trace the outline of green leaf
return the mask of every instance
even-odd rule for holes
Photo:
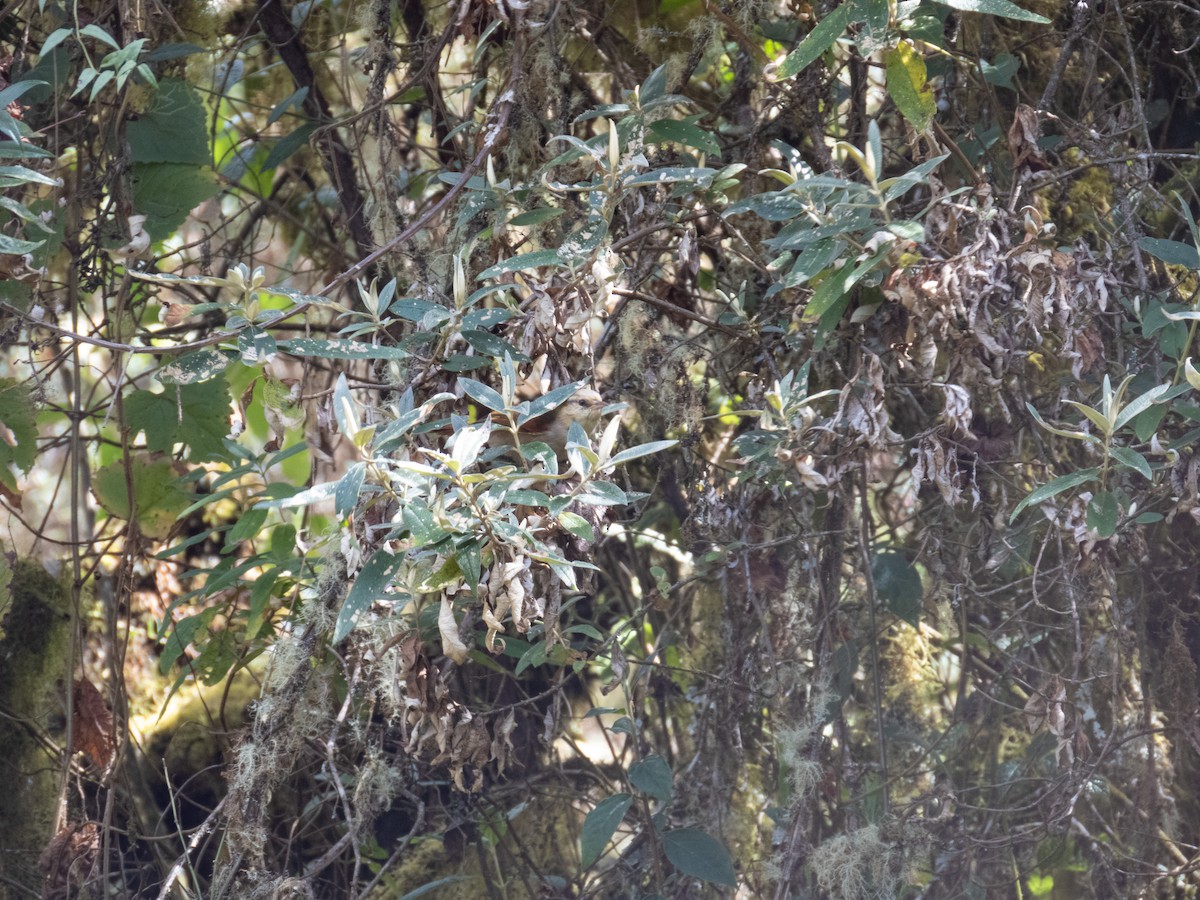
[[[133,168],[133,194],[134,210],[147,216],[144,228],[154,241],[158,241],[166,238],[181,225],[191,211],[202,202],[216,195],[218,189],[211,171],[194,165],[169,163],[134,163]]]
[[[120,46],[113,37],[97,24],[89,23],[81,28],[79,32],[80,36],[89,36],[101,41],[115,50],[119,50]]]
[[[662,845],[668,860],[684,874],[716,884],[737,887],[737,878],[729,852],[724,845],[699,829],[683,828],[667,832],[662,835]]]
[[[844,243],[833,239],[825,239],[808,245],[797,257],[788,275],[780,286],[784,288],[796,287],[805,283],[827,267],[838,257],[845,248]]]
[[[494,411],[504,411],[507,405],[503,397],[494,389],[478,381],[468,378],[460,378],[459,384],[467,395],[483,406]]]
[[[291,485],[282,485],[283,490],[279,496],[273,496],[263,495],[258,502],[264,507],[281,509],[301,507],[325,501],[336,496],[337,482],[325,482],[297,491]]]
[[[788,78],[800,72],[831,48],[850,23],[856,11],[855,0],[847,0],[823,18],[808,34],[796,49],[780,64],[776,73],[776,79]]]
[[[31,253],[46,243],[45,239],[34,241],[29,241],[10,237],[9,235],[0,234],[0,254],[13,255],[22,255],[27,253]]]
[[[337,483],[334,491],[335,505],[335,513],[339,519],[344,519],[352,513],[356,506],[366,474],[366,464],[362,462],[357,462],[348,467],[345,473]]]
[[[696,190],[706,190],[711,184],[713,177],[717,174],[717,170],[709,167],[678,166],[655,169],[625,179],[624,186],[629,187],[644,185],[659,185],[678,182],[684,182],[693,185]]]
[[[872,574],[877,594],[890,611],[914,627],[918,628],[923,598],[923,585],[918,570],[903,553],[890,549],[883,549],[873,554],[871,561]]]
[[[465,329],[460,333],[470,346],[483,355],[501,359],[507,354],[516,362],[526,363],[530,362],[529,357],[519,351],[511,344],[499,337],[487,331],[481,330]]]
[[[406,559],[403,554],[394,555],[384,550],[379,550],[367,561],[356,577],[338,615],[333,638],[334,645],[343,640],[356,626],[359,615],[384,596],[387,587]],[[386,595],[393,599],[401,599],[404,595]]]
[[[362,342],[344,339],[327,340],[308,338],[297,338],[278,341],[278,346],[281,351],[297,356],[333,359],[396,360],[406,359],[410,354],[398,347],[373,345]]]
[[[275,527],[271,532],[270,549],[271,556],[280,561],[284,561],[290,558],[292,554],[296,549],[296,540],[297,532],[295,526],[288,524],[283,524]]]
[[[563,265],[557,250],[540,250],[508,258],[486,269],[477,276],[478,280],[484,280],[496,277],[502,274],[524,270],[532,268]]]
[[[514,668],[514,674],[519,676],[529,667],[537,668],[546,663],[547,659],[547,645],[544,641],[532,645],[520,656]]]
[[[992,63],[985,60],[980,60],[981,74],[986,82],[999,87],[1016,90],[1012,80],[1019,68],[1019,62],[1016,57],[1009,53],[1001,52]]]
[[[1096,479],[1100,470],[1094,467],[1090,467],[1082,470],[1055,478],[1033,491],[1018,504],[1010,516],[1010,523],[1027,507],[1044,501],[1051,498],[1064,491]]]
[[[817,318],[822,316],[833,307],[836,302],[844,297],[855,284],[876,267],[886,254],[886,247],[872,256],[854,265],[847,262],[837,271],[827,276],[816,289],[805,308],[804,318]]]
[[[246,624],[246,637],[252,640],[258,636],[267,615],[268,603],[272,595],[274,587],[280,575],[280,569],[271,566],[262,573],[253,583],[250,593],[250,602]]]
[[[178,357],[161,368],[156,374],[156,378],[164,385],[189,385],[215,378],[223,373],[232,362],[232,358],[214,349],[205,348]]]
[[[203,47],[190,43],[167,43],[154,48],[143,57],[146,62],[165,62],[195,54],[209,52]]]
[[[1133,419],[1133,425],[1136,438],[1140,442],[1148,441],[1156,432],[1159,425],[1168,413],[1168,406],[1160,404],[1151,407]]]
[[[578,501],[591,505],[602,506],[615,506],[628,504],[629,499],[626,493],[616,485],[610,482],[598,481],[590,481],[586,486],[581,494],[577,497]]]
[[[230,430],[230,413],[231,399],[225,379],[213,379],[202,382],[171,387],[159,394],[148,391],[136,391],[126,401],[126,418],[132,433],[145,432],[147,449],[170,455],[176,444],[183,444],[190,448],[190,459],[197,462],[223,455],[225,438]]]
[[[1134,418],[1148,409],[1163,396],[1171,388],[1171,384],[1161,384],[1147,391],[1123,407],[1115,419],[1114,426],[1114,431],[1120,430]]]
[[[529,489],[516,489],[504,493],[503,497],[509,504],[538,507],[548,507],[551,499],[541,491]]]
[[[55,187],[59,187],[60,181],[23,166],[0,166],[0,188],[13,187],[33,183]]]
[[[649,128],[649,132],[660,141],[677,143],[696,148],[708,154],[716,156],[720,155],[721,149],[714,135],[689,122],[669,119],[662,119],[652,123]]]
[[[1148,462],[1143,455],[1130,448],[1124,447],[1109,447],[1109,453],[1111,457],[1117,460],[1123,465],[1141,474],[1148,480],[1152,480],[1152,471]]]
[[[426,883],[404,894],[399,900],[416,900],[442,888],[463,882],[472,880],[470,876],[460,875],[448,875]],[[497,18],[496,23],[503,21]]]
[[[570,533],[589,542],[595,542],[595,535],[591,524],[583,517],[569,511],[562,511],[558,517],[559,523]]]
[[[266,125],[270,126],[280,119],[289,109],[294,106],[298,109],[302,108],[303,104],[309,93],[309,86],[304,86],[299,88],[286,98],[278,103],[272,110],[266,121]]]
[[[167,674],[178,659],[193,641],[202,628],[205,628],[220,611],[219,607],[211,607],[198,614],[183,619],[176,623],[164,645],[159,661],[159,674]]]
[[[60,27],[50,34],[44,42],[38,52],[38,56],[43,57],[50,53],[53,49],[73,34],[72,28]],[[7,106],[15,97],[8,96],[8,88],[4,92],[0,92],[0,104]]]
[[[665,93],[667,84],[666,64],[657,67],[646,78],[639,88],[638,97],[642,104],[646,104],[662,97]]]
[[[592,626],[587,624],[579,624],[567,628],[563,631],[563,635],[581,634],[585,635],[599,642],[603,642],[606,638],[599,630]]]
[[[53,233],[53,229],[41,221],[40,215],[11,197],[0,196],[0,207],[7,210],[46,234]]]
[[[903,40],[896,49],[886,52],[886,82],[888,91],[901,113],[917,132],[924,133],[930,126],[936,111],[936,101],[933,90],[928,86],[925,61],[909,42]]]
[[[665,440],[645,443],[619,452],[606,462],[604,467],[609,468],[618,466],[638,458],[660,452],[678,445],[679,440]]]
[[[975,12],[1022,21],[1026,21],[1041,24],[1050,24],[1051,20],[1043,16],[1030,12],[1006,0],[933,0],[937,3],[960,11]]]
[[[277,167],[301,149],[306,146],[311,135],[316,131],[318,126],[313,123],[306,123],[301,125],[282,138],[275,142],[262,165],[262,171],[269,171]]]
[[[581,829],[581,853],[582,863],[585,868],[589,867],[596,861],[607,846],[633,802],[633,796],[627,793],[618,793],[599,802],[586,816]]]
[[[442,367],[445,371],[459,373],[492,367],[493,360],[489,357],[485,357],[462,354],[452,354],[443,361]]]
[[[670,767],[661,755],[652,755],[631,765],[628,772],[629,781],[637,789],[663,802],[669,801],[672,795],[673,777]]]
[[[126,466],[124,461],[105,466],[94,473],[92,481],[93,492],[101,505],[114,517],[129,520],[134,515],[139,529],[144,536],[157,540],[165,539],[177,518],[191,504],[191,496],[184,490],[170,460],[152,461],[151,457],[141,454],[130,459],[128,476],[132,486],[132,499],[126,483]]]
[[[14,379],[0,379],[0,481],[13,491],[17,492],[17,482],[9,467],[11,463],[26,473],[31,469],[37,454],[37,431],[34,405],[29,382],[21,382]]]
[[[1162,261],[1172,265],[1182,266],[1195,271],[1200,271],[1200,251],[1194,246],[1175,241],[1148,237],[1144,237],[1138,240],[1139,247]]]
[[[1096,494],[1087,505],[1087,521],[1088,527],[1096,530],[1102,539],[1110,537],[1116,532],[1120,511],[1120,506],[1117,496],[1111,492],[1104,491]]]
[[[237,347],[242,362],[248,367],[252,367],[266,363],[278,353],[278,343],[271,334],[257,327],[253,327],[248,330],[240,332],[237,337]]]
[[[584,382],[578,381],[564,385],[518,407],[521,411],[518,416],[517,423],[521,427],[529,421],[546,413],[559,405],[574,394],[584,386]]]
[[[544,207],[518,214],[508,221],[508,225],[521,227],[534,225],[557,218],[566,212],[566,208]]]
[[[459,548],[456,560],[465,581],[472,591],[478,591],[482,567],[482,542],[477,539],[471,539]]]
[[[226,534],[224,545],[226,551],[235,550],[242,542],[252,539],[258,535],[266,521],[270,510],[264,508],[256,507],[244,511],[234,526]]]
[[[132,163],[173,163],[201,167],[212,165],[212,159],[205,111],[196,91],[187,82],[165,77],[154,92],[147,110],[127,125],[127,135]]]
[[[0,141],[0,159],[42,159],[53,158],[53,154],[41,148],[27,144],[15,143],[11,141]]]
[[[1077,409],[1099,429],[1102,434],[1110,436],[1114,429],[1112,423],[1099,411],[1080,402],[1068,400],[1067,403]]]
[[[918,184],[926,181],[929,174],[933,172],[942,162],[948,158],[949,154],[943,154],[925,161],[902,175],[881,180],[878,185],[879,189],[884,191],[884,200],[888,202],[898,198]]]
[[[840,712],[842,704],[850,695],[853,689],[854,679],[859,664],[858,647],[856,640],[850,640],[835,649],[831,662],[833,670],[833,695],[826,704],[824,722],[827,723],[834,720]]]
[[[1094,435],[1085,432],[1074,430],[1060,429],[1047,423],[1041,416],[1037,409],[1027,402],[1026,407],[1037,424],[1046,430],[1057,435],[1073,439],[1097,444],[1101,443],[1099,438]]]

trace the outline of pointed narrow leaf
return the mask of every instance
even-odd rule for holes
[[[407,358],[410,354],[401,348],[389,346],[377,346],[363,342],[344,339],[327,340],[310,338],[296,338],[278,341],[279,349],[292,355],[330,359],[398,360]]]
[[[836,272],[826,277],[816,289],[805,308],[803,314],[806,319],[819,318],[835,306],[836,302],[844,297],[857,282],[874,269],[886,254],[886,247],[879,252],[855,265],[847,262]]]
[[[1125,466],[1136,471],[1148,480],[1152,480],[1152,471],[1148,462],[1143,455],[1128,447],[1110,447],[1109,452],[1110,456]]]
[[[1153,388],[1136,398],[1123,408],[1116,417],[1113,430],[1119,430],[1136,416],[1143,412],[1160,399],[1164,393],[1170,389],[1171,384],[1162,384]]]
[[[890,611],[914,627],[918,627],[923,603],[923,584],[919,573],[914,565],[904,554],[892,549],[883,549],[873,554],[871,561],[872,575],[877,595]]]
[[[933,0],[942,5],[961,11],[976,12],[1015,20],[1032,22],[1042,24],[1050,24],[1051,20],[1043,16],[1028,11],[1006,0]]]
[[[358,574],[342,606],[337,619],[333,641],[334,645],[346,637],[355,627],[358,616],[384,595],[386,589],[404,561],[404,555],[394,555],[386,551],[379,551],[369,559]]]
[[[925,61],[907,41],[902,41],[897,48],[886,53],[886,82],[889,93],[895,101],[898,109],[915,130],[923,133],[928,129],[936,112],[936,101],[933,90],[928,86]]]
[[[1102,434],[1109,435],[1114,431],[1114,424],[1107,419],[1104,415],[1097,410],[1082,403],[1068,400],[1067,403],[1081,412],[1094,424],[1099,428]]]
[[[517,423],[520,427],[532,419],[544,414],[563,402],[584,386],[584,382],[576,381],[560,387],[549,392],[534,400],[530,401],[524,411],[518,417]]]
[[[1148,237],[1143,237],[1138,241],[1139,247],[1160,260],[1169,264],[1181,266],[1194,270],[1200,270],[1200,252],[1196,247],[1180,242]]]
[[[486,420],[480,425],[467,427],[461,430],[457,434],[451,458],[459,465],[458,471],[465,470],[474,464],[480,453],[487,444],[491,431],[491,422]]]
[[[662,119],[651,124],[649,131],[659,140],[677,143],[696,148],[708,154],[716,156],[720,154],[720,145],[712,134],[691,123],[668,119]]]
[[[1095,436],[1088,433],[1076,430],[1075,431],[1062,429],[1052,426],[1043,419],[1037,409],[1027,402],[1025,406],[1039,426],[1050,432],[1057,435],[1074,439],[1087,441],[1096,444],[1100,443],[1100,439]]]
[[[631,795],[626,793],[619,793],[600,801],[584,820],[581,831],[581,854],[583,867],[590,867],[599,857],[613,836],[631,805],[633,799]]]
[[[502,396],[492,388],[478,381],[468,378],[460,378],[459,383],[465,393],[479,404],[493,411],[504,411],[507,404]]]
[[[663,849],[669,861],[683,873],[712,883],[733,887],[737,887],[737,879],[730,854],[723,844],[699,829],[683,828],[665,833],[662,837]]]
[[[652,755],[631,765],[628,772],[630,783],[639,790],[663,802],[669,801],[672,795],[673,777],[670,767],[662,756]]]
[[[1093,480],[1097,477],[1099,472],[1098,468],[1092,467],[1055,478],[1033,491],[1017,505],[1010,517],[1010,523],[1028,506],[1040,503],[1055,496],[1061,492]]]
[[[662,440],[643,444],[621,451],[615,455],[605,464],[604,468],[614,467],[628,462],[634,459],[653,454],[678,445],[679,440]]]
[[[1088,527],[1096,530],[1102,539],[1110,537],[1115,533],[1120,515],[1120,505],[1118,499],[1112,492],[1103,491],[1096,494],[1088,504],[1087,513],[1087,521]]]
[[[795,50],[779,65],[776,75],[777,79],[788,78],[800,72],[831,48],[848,26],[855,10],[855,3],[851,0],[847,0],[822,19],[809,33]]]
[[[498,263],[486,269],[477,276],[478,280],[486,280],[508,272],[521,271],[532,268],[550,266],[558,266],[563,264],[557,250],[539,250],[509,258]]]
[[[1188,383],[1193,389],[1200,390],[1200,372],[1193,365],[1190,356],[1185,360],[1184,367],[1185,377]]]
[[[362,462],[358,462],[351,465],[341,479],[336,483],[334,492],[335,502],[335,511],[339,519],[344,519],[354,510],[363,484],[366,472],[366,465]]]

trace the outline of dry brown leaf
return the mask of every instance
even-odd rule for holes
[[[72,752],[82,751],[100,768],[106,768],[111,763],[115,747],[112,714],[99,690],[87,678],[74,681],[74,726],[72,736]]]

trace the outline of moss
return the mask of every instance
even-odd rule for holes
[[[1111,213],[1114,203],[1114,187],[1110,173],[1103,167],[1093,167],[1080,173],[1069,187],[1059,223],[1060,233],[1064,240],[1071,240],[1081,236],[1087,237],[1097,246],[1105,246],[1111,238]]]
[[[7,714],[0,718],[0,782],[7,786],[4,803],[0,805],[0,845],[14,862],[12,878],[33,888],[41,887],[36,859],[50,840],[58,801],[60,760],[47,752],[45,738],[60,746],[64,740],[66,683],[72,620],[70,590],[34,561],[20,560],[13,566],[2,626],[4,637],[0,642],[0,706]]]
[[[251,670],[240,669],[228,689],[225,682],[209,687],[190,684],[174,694],[161,711],[151,710],[131,717],[130,727],[144,753],[139,759],[145,783],[152,795],[139,798],[148,809],[169,807],[175,794],[186,797],[189,808],[210,808],[224,796],[226,789],[223,768],[227,760],[231,734],[244,724],[247,707],[259,697],[260,688]],[[169,773],[170,785],[164,783],[164,771]]]
[[[577,873],[578,861],[573,851],[563,851],[576,846],[580,813],[573,805],[545,797],[532,797],[525,808],[510,820],[501,813],[489,823],[479,822],[479,829],[486,837],[477,834],[472,841],[454,851],[449,847],[460,843],[453,836],[463,832],[448,833],[446,840],[425,840],[414,843],[404,851],[402,862],[389,872],[370,896],[374,900],[406,896],[443,879],[448,879],[435,895],[442,900],[468,900],[491,895],[503,896],[509,900],[526,900],[546,896],[559,896],[556,886],[570,881]]]

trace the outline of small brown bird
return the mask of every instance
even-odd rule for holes
[[[552,409],[520,425],[515,437],[509,426],[509,420],[504,414],[495,412],[489,414],[492,427],[486,445],[495,448],[504,447],[515,448],[518,441],[522,446],[537,441],[546,443],[562,461],[566,459],[566,450],[571,425],[577,422],[589,436],[599,423],[604,402],[599,393],[583,387]],[[446,450],[453,450],[460,435],[452,434],[446,444]]]
[[[560,460],[565,458],[569,432],[572,423],[578,422],[589,436],[599,423],[604,402],[599,393],[591,389],[583,388],[545,414],[529,421],[519,428],[518,437],[522,444],[534,441],[542,441],[552,448]],[[493,413],[493,428],[489,440],[491,446],[515,446],[514,439],[503,416]]]

